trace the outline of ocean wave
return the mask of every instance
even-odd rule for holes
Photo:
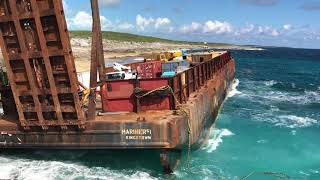
[[[207,143],[202,149],[208,151],[206,152],[211,153],[217,149],[219,145],[223,142],[223,137],[235,135],[232,132],[227,129],[218,129],[214,128],[212,130]]]
[[[16,179],[31,180],[54,179],[126,179],[130,180],[147,179],[156,179],[147,172],[130,170],[122,171],[111,170],[107,168],[101,167],[88,167],[83,165],[65,162],[36,160],[24,159],[19,158],[19,159],[3,157],[0,156],[0,179]]]
[[[275,91],[270,91],[265,94],[264,98],[272,101],[287,102],[285,101],[297,104],[303,104],[318,103],[320,99],[320,94],[316,92],[308,91],[303,92],[305,93],[298,93],[300,94],[294,93],[290,93]]]
[[[300,88],[299,91],[291,91],[291,92],[279,90],[280,89],[276,89],[272,88],[278,84],[284,84],[284,83],[273,80],[269,81],[260,81],[244,80],[242,84],[246,87],[242,90],[240,95],[241,97],[245,97],[252,101],[257,102],[261,102],[271,104],[269,103],[276,102],[288,102],[300,105],[302,105],[320,103],[320,86],[318,89],[314,90],[304,90]],[[297,89],[295,83],[286,83],[291,87],[288,88]]]
[[[250,99],[251,101],[258,102],[264,102],[262,103],[271,102],[288,102],[301,105],[320,103],[320,92],[318,91],[306,91],[302,93],[292,93],[277,91],[269,91],[265,90],[263,91],[242,91],[241,96]]]
[[[280,121],[275,125],[281,126],[285,126],[291,128],[295,129],[293,128],[309,127],[318,123],[318,121],[314,119],[307,117],[300,117],[293,115],[282,115],[284,116],[279,116]]]
[[[314,125],[318,124],[318,121],[315,119],[308,117],[302,117],[294,115],[284,115],[274,116],[272,112],[268,112],[270,113],[258,114],[253,117],[255,120],[272,123],[273,124],[276,126],[280,127],[284,127],[293,129],[310,127]]]
[[[235,79],[231,87],[229,92],[228,93],[227,97],[230,98],[236,95],[241,94],[241,92],[237,90],[237,88],[239,85],[240,81],[237,79]]]

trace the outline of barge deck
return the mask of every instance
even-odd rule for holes
[[[204,55],[196,55],[197,62],[192,62],[192,67],[183,67],[181,72],[173,72],[174,76],[167,77],[157,76],[160,72],[161,61],[146,61],[143,65],[136,63],[128,66],[140,73],[140,77],[129,79],[106,80],[106,74],[110,69],[105,69],[98,6],[98,0],[91,0],[93,13],[92,53],[90,79],[90,87],[82,92],[77,78],[75,65],[63,10],[62,0],[3,0],[0,4],[0,43],[6,66],[9,84],[2,82],[0,91],[5,115],[0,118],[0,149],[7,149],[149,149],[160,150],[160,160],[165,173],[170,173],[179,158],[183,149],[190,148],[202,142],[208,134],[226,97],[228,89],[233,82],[235,74],[235,63],[229,52],[219,52],[212,56],[208,53]],[[87,107],[84,98],[88,97],[89,104]],[[165,69],[171,69],[171,64],[166,64]],[[99,86],[101,93],[96,93]],[[96,96],[101,97],[98,103]],[[100,82],[96,81],[99,75]]]
[[[3,148],[31,148],[35,149],[39,148],[48,149],[122,149],[140,148],[159,149],[183,149],[189,143],[194,144],[198,142],[205,136],[215,120],[221,105],[225,98],[229,86],[233,83],[234,71],[234,62],[232,59],[223,70],[218,72],[200,88],[196,92],[191,93],[186,103],[182,104],[183,111],[179,110],[153,110],[136,113],[119,112],[115,113],[99,113],[95,120],[86,121],[85,125],[86,129],[82,131],[76,130],[64,130],[57,131],[53,130],[41,131],[25,131],[18,122],[18,120],[6,117],[0,118],[0,140]],[[224,77],[227,73],[230,77]]]

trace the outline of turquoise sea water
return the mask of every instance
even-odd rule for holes
[[[104,151],[26,151],[4,152],[0,153],[0,179],[8,178],[16,179],[132,179],[240,179],[253,172],[280,172],[286,174],[292,179],[320,179],[320,129],[319,125],[320,119],[320,50],[274,49],[268,49],[262,52],[254,51],[234,51],[233,54],[236,58],[237,81],[234,85],[218,118],[216,126],[211,132],[208,142],[199,149],[190,153],[190,168],[187,168],[186,155],[182,163],[173,176],[169,177],[162,177],[160,169],[157,169],[159,159],[157,155],[151,152],[143,152],[136,151],[124,155],[120,152]],[[257,174],[247,179],[277,179],[275,176]]]

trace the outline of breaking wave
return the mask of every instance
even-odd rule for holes
[[[66,162],[53,161],[37,160],[9,158],[0,156],[0,179],[34,180],[51,179],[109,179],[122,179],[126,180],[151,179],[156,179],[146,172],[133,170],[117,171],[102,167],[88,167],[83,165]]]
[[[296,94],[298,93],[290,93],[275,91],[272,91],[268,92],[263,96],[262,97],[269,100],[274,101],[285,102],[285,101],[297,104],[304,104],[319,103],[320,101],[320,93],[311,91],[305,91],[305,92],[301,94],[302,93]]]
[[[317,117],[317,113],[315,114],[310,112],[304,111],[306,113],[300,113],[295,111],[294,107],[305,108],[308,110],[317,106],[320,102],[320,91],[316,90],[315,91],[307,90],[300,92],[291,92],[275,90],[270,87],[278,83],[278,82],[274,80],[270,81],[256,81],[246,80],[244,83],[245,89],[239,97],[246,99],[246,109],[248,103],[253,105],[251,109],[250,107],[248,113],[250,113],[253,120],[258,121],[264,122],[268,122],[278,127],[283,127],[295,129],[296,128],[301,128],[310,127],[314,125],[319,124],[318,120],[320,121]]]
[[[241,94],[241,92],[237,90],[237,88],[239,85],[240,81],[237,79],[235,79],[231,87],[229,93],[228,91],[228,96],[226,97],[230,98],[236,95]]]
[[[294,128],[309,127],[318,123],[318,121],[314,119],[307,117],[300,117],[293,115],[282,115],[284,116],[279,116],[279,120],[281,120],[275,125],[281,126],[285,126],[290,128]]]
[[[273,80],[269,81],[263,81],[263,84],[268,87],[277,87],[277,89],[282,88],[293,89],[297,90],[297,87],[295,83],[291,82],[292,83],[288,82],[280,82]]]
[[[292,128],[290,129],[303,128],[310,127],[319,123],[317,120],[309,117],[302,117],[294,115],[282,115],[276,116],[272,115],[272,111],[271,113],[257,114],[252,118],[258,121],[268,122],[272,123],[276,126],[281,127]]]
[[[206,150],[209,153],[211,153],[217,149],[219,145],[223,142],[223,137],[228,136],[230,136],[235,135],[232,132],[227,129],[218,129],[214,128],[212,130],[207,143],[202,149]]]
[[[277,83],[277,82],[273,80],[271,81],[264,81],[262,86],[261,87],[261,82],[255,81],[248,81],[244,83],[247,86],[246,90],[241,92],[241,96],[250,99],[251,101],[258,102],[287,102],[296,104],[301,105],[320,103],[320,92],[319,90],[315,91],[311,91],[295,92],[275,91],[270,88],[267,88]]]

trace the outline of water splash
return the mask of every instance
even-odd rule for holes
[[[237,90],[238,85],[239,87],[240,81],[237,79],[235,79],[231,87],[229,93],[228,91],[228,96],[226,97],[230,98],[236,95],[241,94],[241,92]]]
[[[269,81],[262,82],[265,84],[265,85],[270,87],[278,83],[277,81],[273,80]]]
[[[51,161],[37,160],[19,158],[1,157],[0,155],[0,179],[34,180],[51,179],[112,179],[136,180],[141,179],[157,179],[153,177],[147,172],[132,170],[120,171],[122,170],[112,170],[108,168],[102,167],[88,167],[84,165],[70,162]]]
[[[215,129],[212,129],[209,139],[207,143],[202,149],[208,151],[206,152],[210,153],[214,152],[223,141],[223,137],[225,137],[235,135],[232,132],[227,129],[219,129],[213,128]]]

